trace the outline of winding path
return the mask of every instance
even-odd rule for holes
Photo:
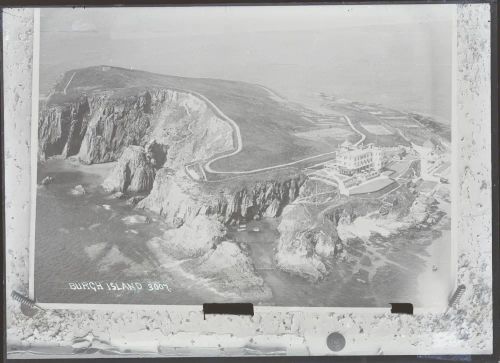
[[[66,96],[67,93],[67,90],[76,73],[75,71],[70,78],[68,82],[63,90],[63,92]]]
[[[231,123],[235,129],[237,134],[237,147],[232,153],[221,155],[212,159],[205,164],[203,168],[207,171],[214,174],[251,174],[295,165],[305,161],[311,160],[329,155],[334,155],[337,151],[332,151],[301,159],[292,162],[279,164],[278,165],[243,171],[219,171],[212,169],[211,164],[219,160],[236,155],[238,153],[242,150],[242,140],[239,127],[234,120],[231,119],[227,116],[210,101],[206,97],[199,95],[202,98],[215,108],[220,115],[227,121]],[[346,114],[344,117],[352,129],[361,136],[361,139],[356,142],[355,147],[361,143],[366,139],[366,135],[364,134],[355,127],[350,119]]]
[[[278,165],[243,171],[219,171],[212,169],[211,165],[216,161],[233,156],[241,152],[243,145],[240,128],[236,122],[228,116],[206,97],[200,93],[189,90],[179,90],[181,91],[189,93],[205,101],[220,118],[228,122],[234,130],[236,138],[236,149],[228,153],[224,153],[209,160],[204,165],[200,165],[204,175],[205,180],[207,180],[205,172],[206,171],[213,174],[221,174],[242,175],[255,173],[292,166],[303,162],[329,155],[334,155],[337,151],[332,151],[301,159],[292,162],[279,164]],[[366,135],[364,134],[355,127],[350,119],[347,115],[343,115],[349,125],[353,130],[362,137],[353,145],[357,146],[366,139]],[[65,89],[67,88],[74,75],[73,75]]]
[[[349,117],[346,115],[344,115],[344,117],[352,129],[361,136],[361,139],[357,141],[354,145],[355,146],[357,146],[362,143],[366,139],[366,135],[357,129],[356,128],[353,124]]]
[[[240,152],[242,149],[243,144],[240,129],[236,122],[223,113],[214,103],[207,98],[201,94],[191,91],[187,91],[200,98],[204,101],[209,104],[215,112],[217,116],[228,122],[231,125],[235,132],[237,145],[236,149],[228,154],[223,154],[216,157],[207,162],[204,169],[212,173],[226,173],[224,172],[218,172],[211,169],[210,164],[218,160],[229,157],[233,156]]]
[[[276,169],[278,168],[290,166],[306,161],[332,154],[335,154],[335,150],[331,152],[329,152],[309,157],[295,161],[287,163],[280,164],[272,166],[261,168],[245,171],[217,171],[213,170],[210,166],[211,163],[222,158],[229,157],[235,154],[226,155],[213,159],[205,165],[205,169],[211,173],[218,174],[249,174]]]

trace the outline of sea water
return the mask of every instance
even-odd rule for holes
[[[54,177],[54,183],[38,187],[35,253],[35,295],[38,302],[69,303],[98,303],[184,305],[226,301],[224,292],[215,291],[208,280],[179,268],[183,261],[172,260],[170,264],[161,265],[146,244],[152,238],[161,236],[167,227],[158,216],[129,206],[125,200],[112,198],[99,187],[112,165],[82,166],[67,160],[50,160],[39,167],[39,181],[48,175]],[[334,259],[329,265],[330,274],[316,283],[277,269],[273,258],[279,237],[279,218],[248,222],[245,228],[229,227],[228,238],[247,245],[256,271],[270,288],[273,295],[272,299],[261,303],[267,305],[291,306],[378,307],[387,307],[390,302],[411,302],[417,306],[446,305],[447,292],[452,284],[449,274],[450,255],[449,224],[445,219],[432,229],[411,229],[385,237],[374,235],[364,241],[354,238],[345,241],[345,258]],[[87,192],[83,195],[73,195],[69,192],[77,185],[82,185]],[[432,265],[437,265],[438,271],[432,271]]]

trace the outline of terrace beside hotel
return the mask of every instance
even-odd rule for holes
[[[338,188],[340,194],[348,196],[354,194],[380,190],[395,182],[387,176],[387,172],[383,172],[388,163],[395,160],[403,160],[412,150],[404,146],[388,147],[379,147],[372,144],[364,145],[353,145],[346,140],[339,148],[334,159],[325,163],[321,169],[313,172],[313,177],[327,183],[334,185]],[[406,165],[409,167],[414,158],[410,157],[410,163]]]

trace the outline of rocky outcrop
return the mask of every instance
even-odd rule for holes
[[[54,177],[50,176],[46,176],[45,179],[44,177],[40,183],[40,185],[41,185],[45,186],[50,184],[54,182]]]
[[[205,215],[198,215],[189,223],[184,224],[178,228],[167,230],[162,237],[163,242],[161,247],[169,254],[177,258],[188,258],[199,257],[205,254],[210,250],[225,236],[226,232],[224,225],[217,221],[215,217],[209,217]]]
[[[174,169],[160,168],[156,174],[152,189],[149,195],[137,204],[137,208],[143,209],[147,209],[164,217],[165,220],[172,225],[176,224],[177,219],[182,219],[182,221],[193,220],[198,214],[207,214],[208,206],[217,204],[216,197],[202,191],[200,185],[196,183],[181,170],[177,172]]]
[[[437,207],[438,201],[434,197],[430,196],[423,195],[419,195],[414,201],[410,208],[405,220],[412,225],[432,224],[438,219],[437,212]]]
[[[272,218],[279,216],[286,205],[297,198],[300,186],[305,180],[305,176],[300,175],[283,180],[269,180],[257,181],[243,187],[230,190],[221,189],[222,199],[221,203],[217,207],[217,212],[222,214],[226,222],[251,220],[253,218],[262,216]]]
[[[281,221],[278,227],[280,237],[276,251],[275,258],[278,268],[314,281],[321,279],[329,272],[330,264],[342,246],[342,242],[354,238],[366,241],[375,233],[383,237],[388,237],[392,234],[410,228],[421,228],[436,223],[442,215],[437,206],[438,202],[433,197],[422,195],[415,195],[402,186],[399,191],[383,202],[377,201],[368,202],[364,200],[350,199],[327,212],[320,213],[312,206],[297,204],[288,205],[283,211]],[[381,213],[380,208],[387,209],[387,213]]]
[[[280,237],[277,248],[275,259],[279,268],[290,273],[315,281],[325,276],[328,272],[327,266],[329,262],[334,257],[339,240],[334,223],[327,218],[318,215],[317,211],[310,207],[300,204],[286,206],[283,212],[281,223],[277,226],[280,233]]]
[[[156,172],[150,156],[145,151],[143,147],[139,146],[127,146],[118,161],[102,184],[103,188],[109,192],[146,192],[151,190]]]
[[[300,175],[281,181],[257,181],[248,185],[227,187],[223,185],[215,186],[198,183],[189,178],[182,169],[177,171],[167,168],[163,168],[158,171],[150,194],[138,204],[138,208],[144,208],[161,215],[171,224],[194,219],[198,215],[215,215],[224,223],[250,220],[260,216],[275,217],[280,215],[285,205],[292,201],[297,197],[300,186],[304,180],[304,176]]]
[[[157,88],[132,88],[94,92],[68,100],[64,99],[57,101],[55,94],[41,112],[39,123],[39,158],[43,159],[55,155],[69,156],[77,155],[80,161],[87,164],[116,161],[128,145],[147,145],[152,139],[157,141],[156,147],[169,147],[168,158],[166,153],[158,153],[164,157],[155,159],[155,167],[167,166],[171,168],[178,168],[191,161],[209,158],[213,155],[233,149],[233,130],[227,122],[219,118],[211,107],[203,100],[190,92]]]
[[[421,194],[419,195],[414,195],[406,190],[406,187],[402,187],[392,198],[392,205],[388,205],[387,199],[384,205],[380,205],[379,208],[371,208],[360,213],[353,208],[357,203],[350,203],[340,207],[336,211],[334,219],[337,220],[337,231],[341,239],[345,241],[354,238],[358,238],[364,241],[368,241],[372,235],[376,234],[385,238],[405,230],[426,228],[438,222],[442,217],[444,212],[439,209],[438,202],[434,197]]]
[[[127,225],[134,225],[141,224],[150,223],[150,218],[146,216],[140,215],[128,215],[130,216],[123,217],[121,220]]]
[[[237,301],[264,301],[272,298],[272,292],[261,277],[256,274],[252,260],[237,244],[229,241],[224,241],[202,258],[196,270],[200,274],[206,278],[211,279],[213,287],[218,291],[231,293]]]
[[[108,197],[108,199],[123,199],[125,198],[125,194],[121,192],[117,192]]]
[[[232,150],[236,147],[233,143],[233,129],[227,121],[221,119],[205,101],[192,93],[166,90],[164,94],[165,101],[159,116],[159,120],[148,132],[148,139],[163,145],[168,145],[168,151],[165,162],[161,164],[168,168],[177,169],[183,168],[185,164],[198,160],[210,159],[214,155]]]
[[[250,299],[254,301],[270,299],[272,295],[271,291],[262,278],[256,274],[252,260],[239,245],[231,241],[224,241],[226,234],[226,228],[214,216],[210,217],[203,215],[198,215],[194,219],[178,228],[167,230],[163,236],[154,238],[148,242],[148,247],[158,259],[160,263],[166,266],[174,264],[191,276],[198,276],[208,284],[210,289],[215,291],[226,298],[246,301]]]

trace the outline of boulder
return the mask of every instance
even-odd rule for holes
[[[133,206],[137,205],[140,201],[144,199],[144,196],[134,196],[127,199],[127,205]]]
[[[148,223],[150,222],[150,218],[146,216],[140,215],[130,215],[132,216],[127,216],[123,218],[122,219],[123,222],[128,225],[143,224]]]
[[[45,176],[47,177],[43,178],[41,182],[40,183],[40,184],[45,186],[49,184],[53,183],[54,179],[54,177],[50,176]]]
[[[113,194],[112,193],[111,198],[116,199],[123,199],[125,197],[124,193],[120,192],[117,192]]]
[[[74,187],[70,192],[71,195],[79,196],[87,194],[86,193],[86,191],[82,185],[78,185]]]

